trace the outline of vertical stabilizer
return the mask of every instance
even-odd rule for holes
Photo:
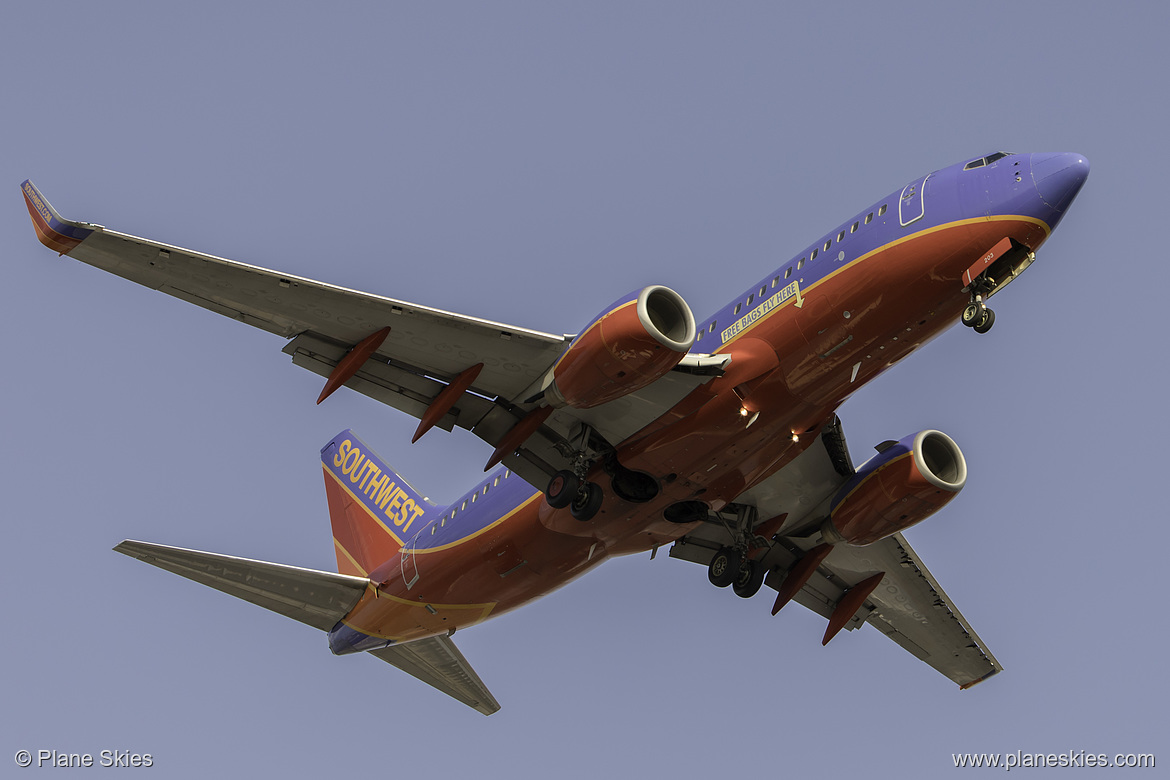
[[[410,486],[371,450],[350,430],[344,430],[321,450],[325,483],[339,573],[362,577],[394,556],[426,523],[428,515],[438,509]]]

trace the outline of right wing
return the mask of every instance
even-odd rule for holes
[[[21,185],[39,240],[55,251],[137,283],[290,340],[284,348],[296,364],[327,378],[350,349],[386,326],[390,335],[344,385],[419,418],[452,380],[477,363],[483,366],[473,384],[435,425],[446,430],[461,426],[495,447],[522,416],[536,406],[530,399],[542,389],[541,383],[573,338],[550,334],[453,313],[261,268],[114,231],[94,224],[64,220],[28,180]],[[509,457],[503,461],[532,484],[542,488],[552,471],[571,466],[562,445],[580,422],[588,423],[614,446],[652,422],[698,386],[719,373],[727,358],[688,354],[678,368],[645,389],[589,410],[557,409],[525,446],[527,458]]]
[[[793,600],[828,619],[848,589],[883,571],[881,583],[844,627],[853,631],[868,622],[905,649],[965,689],[997,673],[1003,669],[929,571],[900,532],[863,548],[837,543]],[[762,561],[770,571],[764,583],[778,591],[798,560],[817,544],[817,531],[828,501],[854,473],[839,421],[834,417],[814,443],[780,471],[736,499],[736,503],[757,507],[759,521],[756,532],[776,537]],[[720,523],[704,523],[675,543],[669,556],[706,565],[717,550],[731,542],[729,530]]]

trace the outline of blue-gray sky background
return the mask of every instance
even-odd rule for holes
[[[952,752],[1153,752],[1169,763],[1164,578],[1170,535],[1164,503],[1166,261],[1158,237],[1165,225],[1170,10],[1154,3],[198,3],[8,3],[0,27],[0,255],[0,331],[3,335],[0,580],[7,606],[0,652],[0,767],[20,748],[152,753],[152,777],[361,775],[515,777],[655,776],[936,777],[952,768]],[[30,176],[65,217],[325,281],[550,332],[574,332],[620,294],[653,282],[675,287],[702,318],[847,216],[928,171],[995,150],[1083,152],[1094,166],[1086,188],[1033,267],[996,301],[997,327],[984,338],[957,327],[861,391],[840,410],[857,462],[878,442],[932,426],[950,433],[965,450],[972,476],[960,499],[907,536],[1005,668],[1005,673],[965,693],[868,627],[820,647],[823,620],[793,605],[772,619],[766,593],[746,602],[708,585],[703,568],[661,556],[618,559],[536,604],[458,635],[459,645],[504,706],[487,719],[370,657],[335,658],[314,630],[109,551],[128,537],[325,569],[335,566],[317,451],[337,431],[351,426],[426,494],[449,501],[475,479],[490,451],[470,434],[434,432],[411,447],[412,419],[347,390],[314,407],[322,380],[290,364],[282,340],[54,255],[36,241],[18,186]]]

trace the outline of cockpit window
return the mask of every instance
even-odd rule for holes
[[[979,159],[970,162],[965,165],[963,170],[969,170],[986,166],[991,164],[1005,157],[1010,156],[1010,153],[1000,151]]]

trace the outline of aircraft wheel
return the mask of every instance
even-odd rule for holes
[[[571,504],[570,510],[573,517],[582,522],[592,519],[598,512],[602,504],[604,495],[600,486],[592,482],[586,482],[578,492]]]
[[[990,309],[986,309],[983,317],[978,324],[974,325],[973,328],[976,332],[982,334],[988,332],[994,324],[995,318],[994,312]]]
[[[761,562],[753,560],[745,560],[740,563],[736,578],[732,585],[734,593],[742,598],[751,598],[759,591],[763,583],[767,570]]]
[[[580,481],[576,475],[567,470],[562,470],[554,474],[547,487],[545,493],[548,504],[555,509],[559,509],[567,507],[572,503],[580,488]]]
[[[742,559],[742,554],[733,548],[725,547],[718,550],[709,565],[709,581],[717,587],[727,587],[736,579]]]
[[[962,324],[968,327],[975,327],[979,324],[986,309],[977,303],[970,303],[964,308],[961,318]]]

